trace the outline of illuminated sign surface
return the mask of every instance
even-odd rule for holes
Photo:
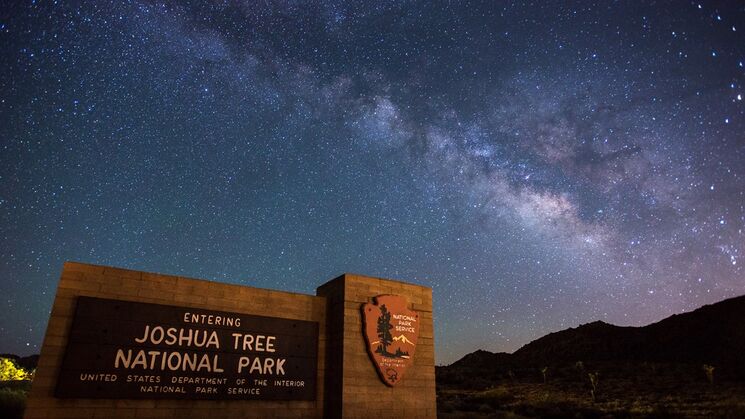
[[[77,398],[173,399],[316,400],[316,388],[318,339],[318,322],[312,322],[181,307],[84,297],[78,297],[71,330],[55,392],[57,398]]]
[[[393,295],[381,295],[374,298],[374,304],[367,303],[362,306],[363,322],[363,328],[369,355],[377,369],[379,375],[385,384],[393,386],[400,382],[405,372],[412,365],[419,333],[419,315],[414,311],[407,309],[407,302],[404,297]]]

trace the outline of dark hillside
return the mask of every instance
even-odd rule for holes
[[[720,376],[745,378],[745,295],[702,307],[691,312],[672,316],[644,327],[621,327],[598,321],[546,335],[522,347],[513,354],[488,352],[480,350],[467,355],[447,368],[467,371],[477,374],[488,375],[526,368],[562,365],[571,365],[577,362],[645,362],[681,364],[714,365]]]

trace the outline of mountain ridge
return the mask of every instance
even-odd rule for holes
[[[644,326],[619,326],[599,321],[590,322],[576,327],[550,333],[523,346],[511,354],[502,352],[496,353],[480,350],[469,354],[447,367],[473,369],[483,368],[492,369],[509,369],[517,367],[532,367],[593,361],[604,362],[641,362],[707,364],[714,365],[721,371],[745,378],[745,295],[702,306],[692,311],[674,315]]]

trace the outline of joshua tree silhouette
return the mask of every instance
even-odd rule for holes
[[[380,344],[375,352],[381,353],[382,356],[389,357],[395,356],[388,352],[387,347],[392,343],[393,339],[390,331],[393,327],[390,322],[391,315],[388,311],[386,306],[384,304],[380,306],[381,315],[378,319],[378,323],[377,332]]]

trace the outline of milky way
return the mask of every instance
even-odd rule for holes
[[[27,2],[0,5],[0,292],[4,307],[0,330],[1,352],[38,353],[62,263],[72,260],[306,293],[344,271],[416,282],[434,288],[437,362],[446,364],[475,349],[510,352],[543,334],[599,319],[621,325],[640,325],[745,292],[745,101],[745,7],[737,2],[537,2],[431,3],[374,1],[362,6],[331,2],[79,2]]]

